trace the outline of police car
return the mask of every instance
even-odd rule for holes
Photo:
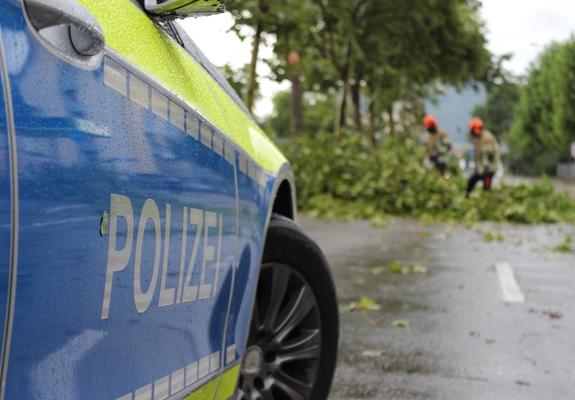
[[[335,366],[338,335],[338,318],[335,291],[329,270],[321,251],[295,223],[295,188],[289,163],[259,128],[231,88],[175,22],[177,18],[222,12],[222,4],[215,0],[7,0],[0,1],[0,328],[1,335],[0,399],[112,399],[131,400],[198,399],[326,399]]]

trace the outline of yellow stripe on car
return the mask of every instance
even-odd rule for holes
[[[184,398],[184,400],[204,400],[212,397],[217,389],[216,397],[215,395],[214,400],[227,400],[232,396],[235,390],[239,375],[240,366],[238,365],[225,372],[221,377],[219,381],[215,379],[209,382],[191,394]]]
[[[219,130],[227,135],[263,168],[271,172],[277,173],[286,159],[277,148],[250,117],[245,114],[241,109],[203,68],[184,49],[165,33],[161,31],[147,15],[129,0],[77,0],[93,14],[103,28],[107,46],[131,62],[145,73],[160,83],[214,124]]]

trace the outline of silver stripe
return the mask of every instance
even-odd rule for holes
[[[152,384],[149,384],[145,386],[136,390],[135,395],[135,400],[152,400]]]
[[[184,372],[185,372],[184,368],[183,368],[176,371],[171,374],[171,392],[170,390],[171,395],[173,395],[178,392],[182,390],[184,387]]]
[[[214,134],[213,139],[213,151],[219,155],[221,157],[223,157],[223,138],[218,134]]]
[[[234,147],[232,143],[228,141],[225,141],[225,146],[224,150],[225,156],[226,161],[233,166],[235,171],[235,152]]]
[[[128,71],[122,66],[118,63],[111,59],[106,59],[106,61],[104,64],[104,81],[107,86],[111,88],[125,97],[128,95]]]
[[[247,160],[246,155],[245,155],[242,153],[240,153],[239,162],[239,169],[243,174],[247,175]]]
[[[0,398],[4,399],[5,395],[7,374],[13,325],[14,310],[17,279],[19,235],[19,193],[17,152],[16,135],[9,75],[5,62],[2,30],[0,27],[0,52],[1,76],[3,84],[7,122],[11,187],[11,230],[10,263],[6,319],[3,335],[3,339]]]
[[[152,112],[159,117],[167,121],[169,121],[168,115],[168,111],[169,103],[168,99],[165,95],[154,89],[152,89],[151,101],[152,105]]]
[[[193,362],[193,363],[188,364],[185,369],[185,386],[187,387],[194,383],[198,378],[198,366],[197,362]]]
[[[196,140],[199,140],[199,132],[200,126],[199,119],[190,112],[188,110],[186,118],[186,133],[190,136]]]
[[[210,148],[211,148],[212,144],[212,130],[210,126],[203,121],[201,123],[200,135],[201,139],[201,143]]]
[[[181,106],[171,100],[169,105],[170,111],[170,121],[172,125],[176,127],[182,131],[185,131],[185,114],[184,110]]]
[[[198,378],[202,378],[206,377],[209,373],[210,356],[207,356],[199,360],[198,365]]]
[[[150,86],[143,80],[138,77],[134,74],[130,74],[129,83],[129,98],[137,104],[141,106],[146,109],[149,109],[150,97]]]
[[[216,351],[210,355],[210,373],[217,371],[220,367],[220,351]]]
[[[170,376],[168,375],[155,381],[154,386],[154,400],[164,400],[168,398],[169,396],[169,390]]]
[[[235,344],[228,346],[228,347],[226,351],[226,365],[228,365],[234,361],[235,361],[236,345]]]

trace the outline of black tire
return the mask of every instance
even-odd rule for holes
[[[335,287],[329,267],[319,247],[299,226],[289,219],[274,214],[269,224],[247,350],[242,367],[236,399],[288,400],[322,400],[327,399],[335,370],[339,332],[339,318]],[[249,365],[248,354],[256,361]],[[262,364],[259,369],[258,362]]]

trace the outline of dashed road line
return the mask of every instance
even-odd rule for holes
[[[512,266],[508,263],[504,262],[500,262],[495,264],[495,269],[498,275],[502,291],[503,300],[507,303],[518,303],[520,304],[525,303],[525,297],[520,288],[515,277],[514,272]]]

